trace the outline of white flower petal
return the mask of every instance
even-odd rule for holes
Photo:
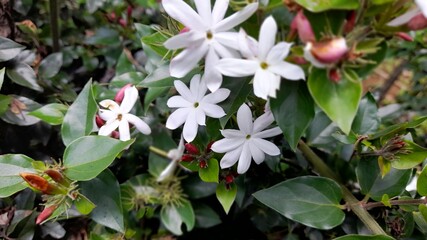
[[[122,119],[119,124],[119,131],[120,139],[121,141],[125,141],[130,140],[130,136],[129,123],[125,120]]]
[[[200,104],[198,108],[197,108],[195,112],[196,116],[196,121],[198,125],[204,126],[206,125],[205,121],[206,119],[206,115],[204,111],[201,107]]]
[[[173,130],[177,128],[183,124],[186,120],[191,108],[180,108],[176,110],[168,117],[166,124],[166,127],[169,129]]]
[[[170,63],[170,72],[171,76],[177,77],[179,78],[183,77],[191,71],[205,55],[209,49],[205,41],[201,45],[197,45],[193,47],[190,47],[185,49],[172,59]]]
[[[218,71],[222,73],[222,74],[226,76],[237,77],[250,76],[254,74],[259,67],[259,65],[258,61],[248,60],[242,59],[224,58],[219,61],[217,67]]]
[[[310,62],[313,65],[318,68],[326,68],[327,66],[327,65],[320,62],[311,54],[312,43],[311,42],[307,42],[306,46],[304,48],[304,58]]]
[[[249,38],[245,31],[241,28],[239,32],[238,39],[238,43],[239,49],[243,57],[248,58],[246,59],[251,59],[255,57],[255,54],[250,47]]]
[[[237,57],[235,53],[220,43],[215,41],[211,43],[211,47],[213,47],[214,48],[216,53],[222,58],[233,58]],[[237,48],[237,45],[236,46]]]
[[[252,134],[253,126],[252,117],[252,113],[250,109],[246,104],[242,104],[239,108],[237,114],[237,122],[240,130],[245,133],[245,134],[250,135]]]
[[[220,162],[220,166],[222,169],[231,167],[232,166],[237,162],[240,156],[243,146],[241,146],[236,149],[230,152],[227,152],[223,157]]]
[[[172,176],[178,164],[177,161],[171,161],[168,165],[160,174],[157,179],[157,182],[161,182],[167,179]]]
[[[271,137],[276,136],[282,133],[281,129],[279,127],[275,127],[270,129],[269,129],[253,134],[253,137],[256,138],[267,138]]]
[[[190,111],[188,115],[184,124],[183,132],[182,134],[184,138],[187,142],[192,142],[195,138],[197,134],[198,130],[198,126],[196,116],[196,111]]]
[[[279,63],[269,66],[268,70],[283,77],[284,78],[290,80],[304,80],[305,78],[305,74],[302,68],[297,65],[289,63],[283,61]]]
[[[254,89],[254,94],[258,97],[265,99],[267,99],[269,95],[271,95],[273,89],[274,92],[273,97],[275,97],[275,92],[276,86],[273,84],[277,83],[276,79],[278,77],[271,72],[260,68],[256,71],[253,83]]]
[[[225,88],[221,88],[214,92],[207,95],[203,97],[202,101],[206,103],[216,104],[223,101],[228,98],[230,94],[230,90]]]
[[[419,9],[420,9],[424,16],[425,17],[427,18],[427,1],[425,0],[415,0],[415,2],[417,5]]]
[[[224,130],[220,130],[221,134],[226,138],[246,138],[246,134],[239,130],[233,129],[228,129]]]
[[[234,32],[218,32],[220,33],[215,33],[215,40],[219,43],[227,47],[238,50],[238,33]]]
[[[202,75],[202,80],[206,85],[208,89],[212,92],[214,92],[219,89],[222,83],[222,77],[221,73],[217,70],[215,66],[217,65],[219,61],[219,57],[215,51],[216,50],[212,47],[211,47],[208,52],[205,61],[205,72],[203,76]]]
[[[256,11],[258,7],[258,3],[253,3],[246,6],[246,7],[230,16],[224,19],[214,26],[214,30],[217,32],[220,32],[229,30],[233,28],[246,20]]]
[[[258,138],[252,138],[252,140],[256,146],[258,146],[262,151],[271,156],[275,156],[280,155],[280,149],[274,144],[264,139]]]
[[[283,62],[285,58],[289,53],[292,43],[283,42],[279,42],[281,43],[276,44],[269,52],[266,58],[267,63],[272,64],[278,63],[279,62]]]
[[[219,153],[223,153],[232,151],[240,147],[245,141],[245,139],[244,138],[234,139],[225,138],[214,142],[211,147],[212,151]]]
[[[122,113],[128,113],[133,107],[139,96],[138,91],[135,86],[133,86],[125,89],[124,96],[123,100],[120,106],[120,109]]]
[[[223,19],[228,8],[229,0],[216,0],[212,11],[212,25],[214,25],[216,24]]]
[[[259,164],[263,162],[265,158],[265,155],[263,151],[258,148],[258,146],[251,141],[249,141],[249,147],[252,157],[257,164]]]
[[[418,8],[414,8],[399,16],[391,21],[387,23],[387,26],[395,27],[403,25],[407,23],[414,17],[420,13],[422,11]],[[422,0],[424,1],[426,0]]]
[[[171,108],[181,108],[192,107],[193,103],[190,102],[185,99],[181,96],[172,96],[172,97],[168,99],[167,104],[168,107]]]
[[[223,109],[219,106],[214,104],[207,103],[203,103],[202,107],[204,112],[206,113],[206,115],[212,118],[220,118],[226,115],[226,114]]]
[[[108,122],[99,129],[98,133],[99,134],[97,135],[108,136],[115,130],[119,127],[120,121],[119,121],[116,119],[113,120],[109,122]]]
[[[181,33],[172,37],[165,41],[163,45],[168,49],[173,50],[177,49],[190,47],[192,46],[201,44],[201,41],[205,39],[205,34],[197,31],[190,30],[189,32]]]
[[[194,103],[196,99],[195,98],[190,90],[183,82],[179,80],[175,80],[174,83],[175,88],[180,95],[186,100],[191,103]]]
[[[107,121],[111,119],[115,119],[117,118],[117,114],[113,112],[114,111],[100,109],[99,111],[99,115],[103,120]]]
[[[212,23],[211,4],[211,2],[206,0],[194,0],[196,7],[198,13],[205,23],[205,25],[210,26]]]
[[[190,84],[190,91],[195,101],[200,101],[206,93],[207,89],[205,82],[201,81],[201,77],[200,74],[198,74],[192,77]]]
[[[124,116],[127,121],[135,126],[138,131],[146,135],[148,135],[151,133],[151,129],[143,120],[136,116],[131,114],[125,114]]]
[[[275,44],[277,29],[277,25],[273,17],[272,18],[271,16],[264,20],[264,21],[261,26],[259,35],[258,56],[259,59],[265,60],[268,54],[274,45]]]
[[[251,162],[252,158],[250,149],[249,148],[249,142],[246,142],[243,146],[241,154],[239,159],[238,166],[237,170],[238,174],[243,174],[249,169]]]
[[[103,100],[98,104],[104,108],[108,109],[116,113],[119,111],[120,107],[115,101],[108,99],[104,100]]]
[[[254,134],[259,132],[263,130],[267,127],[273,123],[274,119],[273,115],[271,112],[267,112],[258,117],[254,122],[253,132]]]
[[[202,31],[206,29],[207,27],[203,24],[204,22],[202,18],[188,5],[183,1],[181,0],[162,0],[162,5],[165,10],[168,14],[170,16],[180,22],[187,27],[191,29]]]

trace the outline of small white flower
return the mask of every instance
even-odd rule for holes
[[[280,154],[280,149],[274,144],[262,138],[274,137],[282,132],[278,126],[270,129],[264,130],[267,127],[274,121],[273,115],[268,111],[252,122],[252,114],[250,108],[244,103],[239,109],[237,113],[237,122],[240,130],[228,129],[220,131],[225,138],[215,142],[211,148],[214,152],[221,153],[226,153],[221,160],[220,164],[221,168],[227,168],[233,166],[238,161],[237,173],[241,174],[245,173],[249,168],[251,163],[251,158],[258,164],[262,163],[265,158],[265,154],[275,156]]]
[[[107,122],[100,128],[98,133],[99,135],[108,136],[116,129],[119,129],[120,140],[125,141],[129,140],[130,136],[129,123],[134,125],[138,131],[142,133],[147,135],[151,133],[150,127],[142,120],[138,117],[134,115],[129,113],[133,107],[138,97],[138,91],[135,86],[126,88],[124,95],[124,98],[120,106],[115,101],[111,100],[104,100],[99,103],[104,109],[99,109],[99,116]]]
[[[171,161],[168,165],[160,174],[157,179],[157,182],[162,182],[172,176],[179,162],[182,158],[185,148],[183,137],[181,136],[180,142],[177,148],[173,149],[170,150],[167,155],[168,157]]]
[[[422,14],[426,19],[427,17],[427,1],[425,0],[415,0],[416,6],[416,7],[410,10],[403,14],[404,15],[399,16],[388,23],[387,24],[388,26],[395,27],[403,25],[407,23],[415,17],[420,14]]]
[[[192,70],[202,58],[206,57],[205,64],[205,77],[209,89],[213,92],[219,88],[222,82],[222,76],[213,69],[220,57],[233,57],[237,55],[238,44],[237,43],[237,33],[229,31],[250,17],[258,9],[258,3],[254,3],[250,4],[241,10],[224,19],[225,14],[228,8],[229,0],[216,0],[212,9],[210,0],[194,0],[197,11],[197,13],[188,5],[183,0],[163,0],[162,3],[164,9],[170,16],[184,25],[190,31],[181,33],[167,40],[164,44],[165,47],[172,50],[184,48],[184,50],[171,60],[170,67],[170,72],[172,76],[180,78],[184,76]]]
[[[200,125],[205,125],[206,116],[214,118],[220,118],[226,115],[223,109],[216,104],[225,100],[230,95],[230,90],[223,88],[219,89],[213,93],[205,95],[208,90],[205,81],[201,81],[201,76],[197,74],[191,79],[190,86],[190,90],[182,81],[176,80],[174,81],[174,85],[180,96],[174,96],[169,99],[167,103],[168,107],[173,108],[178,108],[169,117],[166,123],[166,127],[173,130],[184,124],[183,132],[183,136],[186,141],[189,142],[193,141],[197,134],[199,124]]]
[[[247,59],[242,59],[224,58],[219,61],[217,68],[223,75],[237,77],[249,76],[254,75],[254,92],[256,96],[265,99],[269,96],[276,97],[276,92],[280,87],[280,81],[281,77],[291,80],[297,80],[306,78],[304,72],[299,66],[283,61],[288,54],[292,44],[283,42],[274,45],[277,31],[277,25],[273,17],[269,16],[263,23],[260,30],[259,39],[259,43],[247,36],[243,29],[239,34],[239,45],[241,53]]]

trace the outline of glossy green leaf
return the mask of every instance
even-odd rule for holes
[[[206,197],[215,194],[216,188],[217,188],[217,184],[213,183],[209,183],[201,181],[200,180],[199,176],[195,175],[189,175],[187,178],[183,179],[182,183],[184,191],[190,198],[194,199],[198,199]]]
[[[17,192],[26,188],[24,184],[24,180],[20,177],[19,173],[24,172],[35,172],[32,167],[32,163],[34,160],[24,155],[18,154],[7,154],[5,155],[0,155],[0,198],[8,197]]]
[[[139,72],[129,72],[122,74],[113,78],[111,81],[111,85],[114,86],[121,87],[129,83],[133,85],[137,85],[144,77],[145,76],[143,73]]]
[[[150,87],[152,88],[148,88],[144,99],[144,111],[146,115],[150,105],[153,101],[160,96],[163,96],[169,91],[170,87]]]
[[[38,72],[40,77],[45,78],[51,78],[58,74],[59,71],[62,66],[63,60],[63,54],[60,52],[56,53],[53,53],[49,55],[41,61]]]
[[[418,226],[420,230],[423,234],[427,234],[427,220],[423,215],[421,212],[413,212],[413,215],[415,222]]]
[[[288,218],[314,228],[323,229],[330,229],[341,224],[344,221],[345,215],[341,208],[340,203],[342,196],[340,186],[333,180],[321,177],[305,176],[285,181],[274,186],[257,192],[253,194],[255,198],[264,204],[280,213]]]
[[[12,68],[7,68],[6,71],[7,76],[14,82],[22,86],[27,87],[36,91],[43,92],[43,88],[37,83],[37,78],[35,73],[33,69],[28,65],[24,63],[15,63]]]
[[[12,97],[8,95],[4,95],[0,94],[0,116],[4,114],[9,108],[10,104],[12,100]]]
[[[194,210],[196,218],[196,226],[199,228],[208,228],[212,227],[221,223],[221,220],[219,215],[211,208],[208,205],[204,204],[198,204],[194,206]]]
[[[424,167],[417,180],[417,192],[422,196],[427,196],[427,165]]]
[[[124,224],[123,211],[121,201],[121,197],[120,188],[119,184],[113,173],[107,169],[100,174],[95,178],[90,181],[80,183],[81,190],[82,194],[88,198],[92,202],[97,206],[91,211],[90,217],[97,223],[115,230],[124,234],[125,230]]]
[[[299,140],[314,117],[315,114],[314,109],[314,103],[307,89],[305,81],[288,81],[282,80],[280,91],[277,94],[277,98],[270,99],[270,104],[271,110],[275,117],[277,124],[281,129],[286,139],[293,150],[295,151]]]
[[[195,224],[195,218],[194,211],[189,201],[185,201],[181,204],[176,206],[174,205],[167,205],[162,208],[160,213],[160,217],[162,222],[168,230],[177,235],[182,235],[181,226],[183,222],[187,227],[187,231],[191,231]]]
[[[359,6],[359,1],[357,0],[295,0],[295,2],[307,9],[313,12],[319,12],[334,9],[346,10],[350,10],[357,9]]]
[[[17,125],[22,126],[27,126],[32,125],[37,123],[41,120],[28,114],[30,112],[41,107],[41,105],[31,99],[21,96],[9,95],[12,99],[8,108],[6,112],[1,117],[1,119],[8,123]]]
[[[2,62],[10,60],[16,57],[25,47],[9,39],[4,37],[0,37],[0,62]]]
[[[83,195],[79,195],[73,203],[74,203],[77,210],[82,214],[86,215],[92,212],[92,211],[96,206],[95,204],[86,197]]]
[[[381,201],[383,195],[386,194],[391,198],[395,197],[403,192],[409,181],[411,176],[411,170],[399,170],[392,168],[389,173],[382,177],[378,162],[376,158],[371,158],[367,159],[361,159],[356,169],[356,175],[359,183],[361,187],[362,193],[369,196],[376,201]]]
[[[322,69],[313,69],[309,77],[308,86],[310,92],[317,105],[328,115],[328,117],[338,125],[344,133],[349,134],[353,120],[357,112],[362,92],[362,86],[361,82],[355,82],[348,80],[349,76],[345,76],[337,83],[332,82],[328,78],[326,70]]]
[[[97,29],[94,34],[85,40],[85,43],[91,45],[117,45],[121,42],[119,38],[119,35],[117,31],[111,28],[106,27],[102,27],[98,29]]]
[[[216,196],[219,201],[221,204],[225,212],[228,213],[236,197],[237,193],[237,186],[235,183],[227,184],[223,181],[217,185],[216,194]]]
[[[85,86],[73,104],[69,107],[67,112],[63,120],[63,123],[61,129],[62,140],[67,147],[70,143],[74,140],[80,137],[85,136],[92,132],[94,125],[94,121],[97,110],[98,109],[97,104],[94,99],[92,88],[92,81],[90,80]]]
[[[5,72],[6,68],[3,67],[0,71],[0,90],[1,90],[4,80]]]
[[[425,117],[421,117],[409,122],[406,122],[398,124],[393,125],[388,127],[373,134],[369,137],[369,140],[372,140],[383,137],[393,137],[396,135],[403,135],[407,133],[407,129],[412,128],[414,128],[418,126],[426,120],[427,120],[427,119],[426,115]]]
[[[39,118],[39,119],[52,125],[58,125],[62,123],[65,114],[68,108],[66,105],[57,103],[51,103],[53,104],[48,104],[44,106],[29,113],[29,115]]]
[[[85,136],[74,141],[65,149],[63,159],[63,164],[65,168],[64,174],[70,179],[78,181],[86,181],[96,177],[99,174],[111,164],[120,152],[128,148],[135,140],[124,141],[126,142],[104,136]]]
[[[141,42],[148,46],[158,54],[159,56],[164,57],[167,59],[171,57],[171,53],[173,52],[167,49],[163,46],[163,43],[168,39],[165,34],[158,32],[153,33],[153,34],[145,36],[141,38]]]
[[[383,235],[363,235],[349,234],[351,235],[346,235],[341,237],[335,238],[333,239],[336,240],[393,240],[395,239],[389,236]]]
[[[368,93],[362,98],[359,107],[354,120],[351,128],[354,133],[361,135],[368,134],[372,133],[377,130],[380,124],[380,119],[378,115],[377,116],[378,108],[376,102],[372,94]]]
[[[212,158],[207,161],[207,163],[206,168],[200,168],[199,171],[199,175],[202,180],[206,182],[218,182],[219,174],[219,165],[217,160],[213,158]]]
[[[410,152],[406,153],[400,153],[396,154],[396,159],[392,161],[391,160],[391,165],[393,168],[400,169],[410,169],[415,167],[419,164],[423,162],[427,157],[427,149],[422,147],[411,141],[405,141],[405,145],[404,149]]]

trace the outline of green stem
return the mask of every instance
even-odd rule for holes
[[[165,158],[169,158],[168,155],[168,153],[156,147],[152,146],[150,146],[149,149],[150,151],[155,153]]]
[[[393,200],[389,201],[389,204],[392,205],[414,205],[427,204],[427,198],[425,199],[411,199]],[[365,209],[371,209],[377,207],[382,207],[386,206],[384,203],[380,202],[373,202],[369,203],[366,203],[362,205]]]
[[[58,18],[59,20],[58,5],[57,0],[51,0],[49,1],[50,13],[50,17],[51,31],[53,47],[53,52],[57,52],[60,50],[59,39],[59,29]]]
[[[347,203],[349,207],[358,217],[373,234],[378,235],[387,235],[381,227],[367,211],[361,203],[354,196],[349,189],[344,186],[345,185],[340,184],[343,194],[343,198]],[[298,147],[305,156],[308,161],[313,165],[315,170],[322,176],[333,179],[338,182],[340,182],[339,178],[325,163],[321,158],[316,155],[304,141],[300,140]]]

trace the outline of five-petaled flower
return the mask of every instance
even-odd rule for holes
[[[136,128],[140,132],[147,135],[151,133],[150,127],[142,120],[138,117],[134,115],[129,113],[133,107],[138,97],[138,91],[135,86],[125,88],[124,96],[123,100],[119,106],[115,101],[107,99],[100,102],[100,106],[104,108],[99,110],[99,116],[107,122],[100,128],[98,133],[99,135],[108,136],[116,129],[119,128],[119,134],[120,140],[125,141],[130,140],[130,133],[129,124],[133,124]]]
[[[427,27],[427,1],[425,0],[415,0],[416,6],[416,7],[399,16],[388,23],[387,24],[388,26],[395,27],[403,25],[405,25],[411,30],[419,30],[423,29]]]
[[[270,16],[262,23],[259,35],[259,43],[255,40],[247,36],[244,30],[240,30],[239,37],[239,45],[241,53],[247,59],[224,58],[218,61],[217,69],[224,75],[234,77],[241,77],[254,75],[254,80],[253,82],[255,95],[266,100],[268,96],[276,98],[276,92],[280,87],[280,81],[281,77],[291,80],[305,79],[305,74],[301,67],[284,61],[284,59],[288,54],[292,44],[283,42],[274,45],[277,31],[277,25],[273,17]]]
[[[168,107],[173,108],[178,108],[169,117],[166,123],[166,127],[173,130],[184,124],[183,133],[182,135],[187,142],[192,142],[197,134],[199,124],[200,125],[205,125],[206,116],[214,118],[219,118],[225,116],[226,114],[223,109],[216,104],[225,100],[230,95],[230,90],[223,88],[219,89],[213,93],[205,95],[208,89],[205,82],[201,80],[201,76],[198,74],[191,79],[190,85],[190,89],[181,81],[175,79],[174,84],[176,89],[180,95],[171,97],[167,102]]]
[[[220,57],[234,57],[238,55],[237,50],[238,50],[237,37],[237,33],[229,31],[250,17],[258,9],[258,3],[253,3],[248,5],[243,9],[224,19],[225,14],[228,8],[229,0],[216,0],[211,10],[211,0],[195,0],[197,14],[191,7],[181,0],[163,0],[162,5],[169,16],[182,23],[188,30],[177,35],[167,40],[164,44],[165,47],[172,50],[184,48],[184,50],[171,60],[170,67],[170,72],[173,77],[183,77],[192,70],[203,57],[205,57],[205,78],[209,89],[213,92],[219,88],[222,82],[222,76],[214,68]]]
[[[274,119],[272,113],[268,111],[252,122],[252,114],[250,108],[244,103],[239,109],[237,113],[237,122],[240,130],[228,129],[220,131],[225,138],[215,142],[211,148],[214,152],[221,153],[226,153],[222,158],[220,164],[221,168],[227,168],[233,166],[238,161],[237,173],[242,174],[244,173],[249,169],[252,157],[256,163],[259,164],[263,162],[265,158],[265,154],[275,156],[280,154],[280,149],[274,144],[262,138],[274,137],[282,132],[279,127],[263,130],[273,123]]]

